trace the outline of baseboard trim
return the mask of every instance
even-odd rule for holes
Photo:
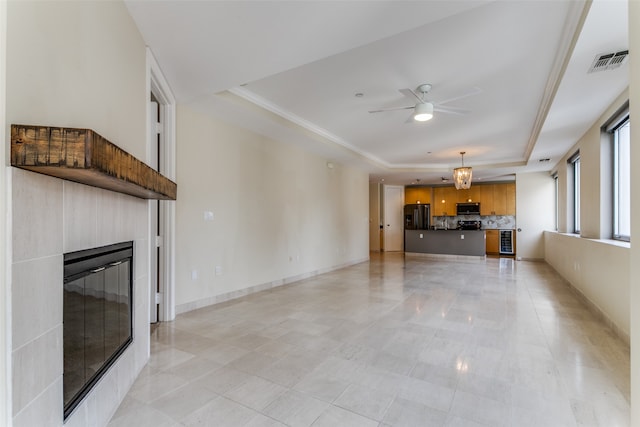
[[[302,280],[348,267],[365,262],[369,262],[370,257],[364,258],[313,271],[272,281],[225,293],[178,305],[176,305],[176,315],[185,313],[202,308],[229,301],[259,292],[275,288],[281,286],[293,284]]]

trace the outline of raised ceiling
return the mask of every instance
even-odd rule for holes
[[[529,1],[128,1],[126,5],[162,69],[179,102],[273,138],[295,144],[326,157],[329,161],[365,168],[373,181],[384,179],[386,183],[409,184],[417,179],[433,185],[460,163],[460,151],[466,151],[465,164],[474,166],[474,178],[486,181],[508,179],[523,171],[549,171],[628,85],[628,66],[597,73],[586,73],[596,54],[627,50],[627,1]],[[444,106],[467,110],[466,115],[437,112],[431,121],[406,123],[410,109],[372,114],[368,110],[409,106],[413,102],[398,91],[425,83],[433,85],[426,99],[436,102],[453,99]]]

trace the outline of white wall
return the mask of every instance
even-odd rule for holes
[[[179,194],[176,206],[176,313],[186,311],[339,267],[368,259],[369,194],[367,174],[338,164],[333,169],[327,168],[327,159],[316,156],[290,145],[272,140],[204,115],[184,106],[179,106],[177,113],[177,178]],[[204,221],[204,211],[213,211],[214,221]],[[220,267],[220,274],[216,275],[215,267]]]
[[[545,258],[544,235],[544,230],[554,230],[555,220],[555,196],[554,181],[547,172],[539,173],[522,173],[516,175],[516,228],[522,230],[516,233],[516,255],[524,260],[541,260]]]
[[[10,334],[10,308],[8,303],[10,295],[8,287],[10,272],[8,267],[9,235],[10,235],[9,224],[7,217],[7,196],[9,188],[7,180],[8,172],[6,165],[8,158],[6,154],[8,148],[6,144],[0,151],[0,302],[0,351],[0,425],[9,425],[10,419],[10,396],[9,365],[10,355],[8,341]],[[5,115],[6,97],[5,98],[6,80],[6,23],[7,2],[0,2],[0,135],[6,135]]]
[[[9,167],[11,202],[11,299],[12,321],[10,350],[12,362],[12,420],[14,426],[62,426],[63,396],[62,383],[62,253],[134,239],[135,250],[134,283],[134,342],[69,419],[65,426],[102,426],[106,424],[147,359],[149,346],[148,314],[147,201]],[[90,128],[138,158],[144,159],[146,151],[146,47],[122,2],[8,2],[6,121],[10,123]],[[9,128],[5,132],[5,141],[9,141]]]
[[[632,239],[636,242],[631,244],[630,255],[630,299],[629,304],[631,308],[631,426],[640,425],[640,311],[640,304],[640,245],[636,244],[639,238],[637,231],[637,221],[632,221],[631,228]],[[631,210],[631,218],[640,218],[640,107],[640,55],[630,55],[630,110],[631,132],[631,199],[632,203]],[[640,28],[637,24],[640,20],[640,2],[629,1],[629,49],[633,52],[640,52]]]

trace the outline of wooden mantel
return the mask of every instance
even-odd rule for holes
[[[100,188],[118,192],[145,199],[176,200],[177,185],[144,163],[118,147],[90,129],[63,128],[27,125],[11,125],[11,165],[20,168]]]

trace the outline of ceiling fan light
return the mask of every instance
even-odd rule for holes
[[[414,120],[423,122],[429,120],[433,118],[433,103],[420,103],[416,104],[414,111],[414,117],[413,115]]]

